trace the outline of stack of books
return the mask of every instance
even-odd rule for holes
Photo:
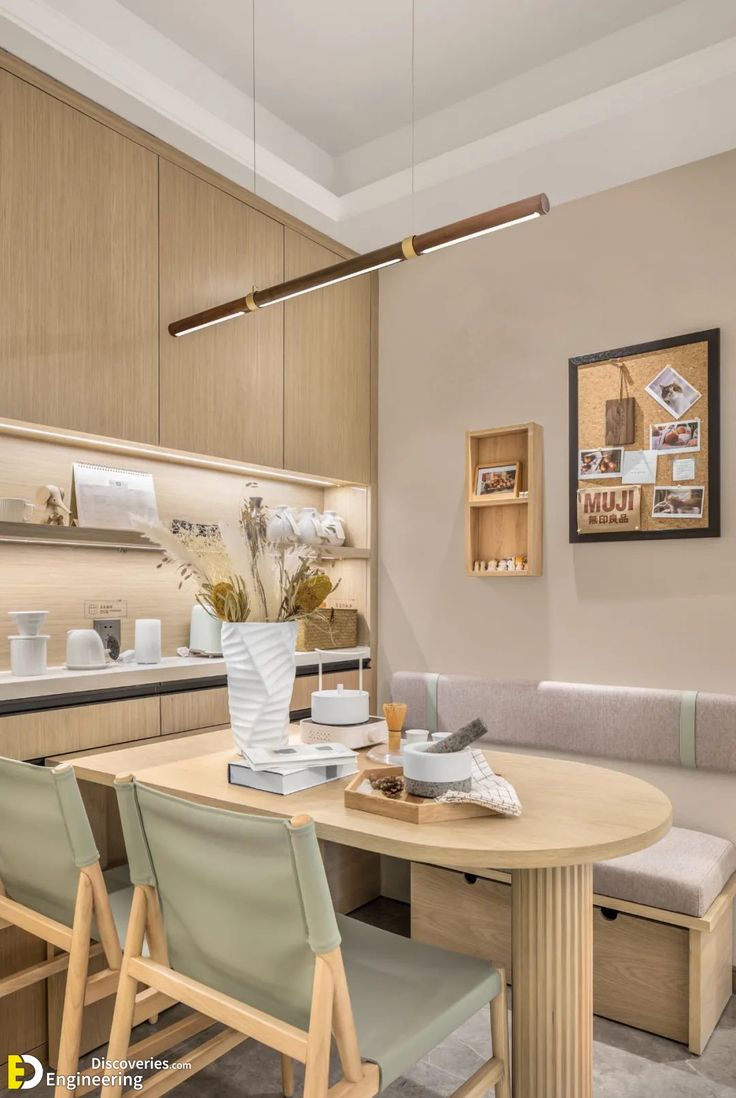
[[[253,747],[246,750],[242,761],[228,763],[228,781],[232,784],[284,795],[297,792],[357,773],[357,757],[352,750],[339,743],[324,742],[312,744],[297,744],[276,748]]]

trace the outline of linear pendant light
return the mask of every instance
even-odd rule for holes
[[[401,241],[331,266],[267,288],[252,291],[245,296],[200,312],[171,323],[168,330],[172,336],[178,337],[343,281],[476,238],[509,226],[540,217],[549,211],[549,202],[546,194],[540,194],[450,224],[428,232],[408,237]]]

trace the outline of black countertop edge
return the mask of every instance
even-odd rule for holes
[[[151,682],[122,687],[105,687],[93,690],[86,690],[0,701],[0,717],[30,713],[53,709],[65,709],[87,705],[105,703],[134,698],[150,697],[226,687],[228,678],[223,675],[190,679],[178,679],[165,682]],[[360,662],[356,659],[331,664],[325,669],[325,673],[357,670]],[[317,676],[317,664],[297,667],[295,677]],[[370,659],[365,659],[363,665],[366,670],[371,666]]]

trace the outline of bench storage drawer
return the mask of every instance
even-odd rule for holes
[[[729,893],[721,895],[702,921],[663,912],[660,922],[653,908],[645,908],[646,916],[609,907],[599,902],[594,905],[594,1010],[597,1015],[689,1045],[692,1052],[701,1053],[730,996],[732,953],[732,901]],[[504,966],[511,980],[511,887],[506,874],[478,875],[415,863],[411,868],[411,937],[454,951],[484,957]],[[684,926],[672,921],[681,918]]]

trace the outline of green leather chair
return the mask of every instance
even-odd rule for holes
[[[53,976],[68,971],[57,1053],[49,1033],[49,1059],[56,1062],[58,1075],[74,1075],[77,1070],[85,1004],[112,996],[116,992],[122,958],[121,941],[124,937],[133,894],[132,886],[116,872],[114,884],[101,872],[99,856],[73,769],[68,765],[50,768],[0,757],[0,918],[48,943],[48,960],[0,979],[0,999]],[[90,958],[104,952],[106,967],[90,976],[88,971]],[[138,1021],[150,1016],[145,1005],[136,1014]],[[57,1093],[67,1093],[63,1087],[57,1087]]]
[[[185,1057],[196,1071],[249,1037],[281,1052],[285,1095],[293,1092],[292,1059],[306,1064],[304,1098],[362,1098],[377,1094],[482,1007],[490,1003],[493,1056],[455,1093],[463,1098],[482,1094],[495,1085],[497,1098],[509,1098],[508,1041],[504,974],[490,963],[418,943],[335,914],[313,824],[307,817],[286,820],[249,815],[199,804],[164,793],[126,777],[115,782],[135,893],[108,1053],[111,1062],[126,1058],[133,1019],[132,999],[138,982],[180,1001],[228,1028]],[[342,1079],[331,1087],[327,1086],[332,1035],[341,1061]],[[176,1083],[176,1066],[169,1077],[153,1076],[143,1088]],[[151,956],[141,956],[144,935],[148,938]],[[102,1090],[103,1097],[115,1093],[113,1085]],[[180,1081],[191,1078],[191,1071],[178,1075]]]

